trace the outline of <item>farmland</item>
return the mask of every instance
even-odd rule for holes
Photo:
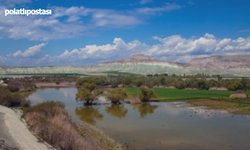
[[[232,91],[224,91],[206,90],[181,90],[175,89],[157,88],[153,88],[158,97],[159,98],[153,99],[156,100],[179,100],[198,99],[206,99],[216,97],[228,97],[232,94],[236,92]],[[136,95],[138,95],[140,91],[140,88],[126,88],[126,90],[129,96]],[[248,95],[250,95],[250,91],[248,91],[244,92]]]

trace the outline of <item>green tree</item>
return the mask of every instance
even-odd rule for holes
[[[250,90],[250,83],[246,85],[247,90]]]
[[[239,80],[235,80],[227,86],[228,90],[233,91],[239,90],[243,90],[243,85]]]
[[[132,79],[130,77],[126,77],[124,81],[125,84],[128,85],[131,83],[132,83]]]
[[[148,101],[152,98],[157,98],[157,95],[156,95],[154,90],[152,89],[145,88],[141,88],[141,92],[139,93],[139,97],[142,102],[144,102]]]
[[[102,94],[103,94],[103,90],[101,89],[96,89],[95,91],[96,84],[94,83],[84,83],[83,86],[77,89],[77,94],[76,92],[75,99],[78,101],[85,101],[84,105],[92,105],[93,101],[98,99],[98,96]]]
[[[111,92],[110,90],[106,96],[106,98],[112,102],[114,104],[118,104],[122,103],[120,101],[126,100],[125,99],[127,96],[126,90],[124,89],[118,88],[114,88],[116,89],[112,89]]]
[[[141,80],[137,80],[136,82],[136,86],[139,87],[143,85],[143,81]]]
[[[115,88],[118,87],[118,82],[112,82],[111,86],[113,87],[111,88]]]
[[[89,89],[83,88],[78,88],[78,91],[75,96],[75,98],[78,102],[79,100],[81,101],[85,101],[85,103],[83,104],[88,105],[92,105],[93,101],[97,99],[97,98]]]

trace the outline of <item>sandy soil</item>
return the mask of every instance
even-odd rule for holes
[[[46,83],[38,82],[34,84],[37,86],[35,87],[40,88],[57,88],[70,87],[74,87],[76,84],[76,82],[63,82],[59,84],[53,83]]]
[[[0,122],[0,123],[5,125],[0,126],[4,129],[0,129],[1,130],[5,130],[6,133],[4,134],[8,136],[8,143],[9,143],[12,148],[12,146],[16,147],[21,150],[47,150],[51,149],[51,147],[39,141],[29,130],[25,122],[22,122],[21,115],[22,115],[21,111],[17,110],[15,110],[15,111],[11,109],[0,105],[0,112],[2,116],[3,114],[3,118]]]

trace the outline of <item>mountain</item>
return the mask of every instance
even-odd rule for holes
[[[174,74],[179,75],[191,75],[199,73],[203,73],[213,75],[217,75],[219,74],[225,76],[250,76],[250,67],[249,56],[214,56],[206,58],[193,59],[187,64],[180,64],[173,62],[163,61],[157,60],[145,55],[141,54],[137,54],[125,59],[117,60],[119,61],[105,62],[100,64],[96,66],[86,66],[82,67],[74,66],[67,66],[33,67],[16,67],[0,66],[0,74],[45,74],[68,73],[97,73],[111,71],[115,71],[132,73],[145,75],[148,74],[161,74],[166,73],[170,75]]]
[[[233,56],[213,56],[205,58],[197,58],[190,61],[187,65],[188,67],[201,68],[219,69],[227,69],[244,68],[250,68],[250,55],[235,55]]]
[[[135,54],[137,55],[133,55],[130,57],[125,59],[117,60],[119,61],[104,62],[99,65],[117,64],[124,64],[122,65],[128,64],[132,65],[145,64],[158,64],[172,66],[170,65],[174,66],[178,66],[178,64],[177,63],[165,61],[157,60],[146,55],[142,54]]]

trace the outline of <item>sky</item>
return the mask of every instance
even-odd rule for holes
[[[54,66],[65,65],[86,66],[97,65],[103,62],[112,61],[127,58],[134,54],[144,54],[159,60],[179,62],[180,63],[186,63],[195,58],[209,57],[215,55],[250,55],[250,0],[90,0],[92,1],[81,0],[0,0],[0,65],[15,66]],[[5,10],[14,8],[37,9],[51,9],[52,15],[11,15],[5,16]]]

